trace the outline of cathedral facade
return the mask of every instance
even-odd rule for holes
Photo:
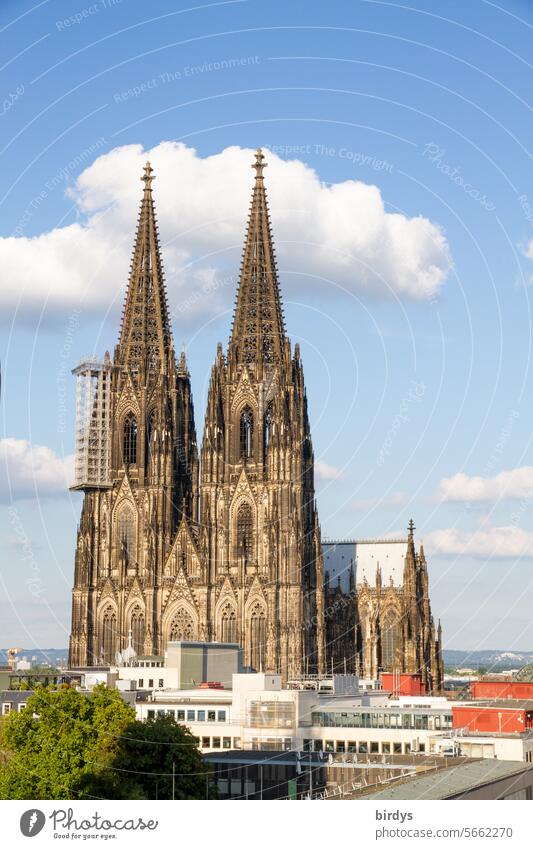
[[[264,184],[262,152],[256,153],[255,180],[231,336],[226,356],[219,344],[211,375],[201,455],[201,493],[198,489],[198,457],[189,376],[184,354],[176,365],[168,312],[152,191],[152,169],[147,163],[136,240],[119,341],[112,361],[79,368],[79,378],[98,388],[89,398],[90,411],[78,434],[78,451],[82,457],[75,487],[85,493],[77,544],[70,647],[70,665],[110,663],[130,639],[137,654],[162,654],[169,640],[190,639],[240,642],[248,666],[279,671],[285,677],[323,670],[325,653],[322,552],[314,492],[313,455],[302,366],[297,344],[293,351],[285,330]],[[109,457],[103,473],[93,473],[95,446],[109,445]]]
[[[233,322],[227,352],[219,343],[211,373],[201,451],[198,457],[190,379],[185,356],[175,357],[164,281],[152,187],[153,171],[147,162],[143,176],[144,187],[119,339],[112,358],[82,363],[75,371],[79,383],[75,489],[84,493],[75,559],[70,648],[70,666],[109,664],[130,644],[139,655],[161,655],[170,639],[236,642],[244,647],[245,664],[257,670],[279,671],[284,679],[340,667],[374,676],[386,663],[405,670],[431,668],[424,678],[432,691],[439,688],[440,635],[435,639],[427,591],[424,553],[414,554],[414,541],[405,554],[405,578],[401,593],[377,576],[372,586],[347,572],[335,586],[323,567],[333,548],[321,543],[314,489],[314,462],[303,371],[298,344],[293,349],[285,329],[264,181],[265,158],[259,150],[253,165],[255,176]],[[385,636],[393,607],[397,614],[391,640]]]
[[[329,660],[335,670],[339,672],[354,666],[362,677],[376,679],[381,671],[419,675],[428,693],[437,692],[443,687],[442,633],[440,623],[435,626],[430,604],[428,568],[423,546],[415,550],[414,526],[411,520],[406,539],[365,540],[357,542],[329,542],[323,544],[325,576],[325,617]]]

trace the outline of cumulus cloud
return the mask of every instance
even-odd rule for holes
[[[316,477],[320,480],[324,481],[328,481],[342,478],[343,474],[341,470],[321,460],[317,460],[314,465]]]
[[[484,526],[473,532],[462,531],[454,528],[436,530],[424,536],[424,547],[432,553],[450,556],[466,556],[483,559],[488,558],[515,558],[525,556],[533,556],[533,534],[513,525],[505,526]]]
[[[532,238],[523,248],[523,253],[526,258],[530,260],[533,260],[533,240]]]
[[[514,469],[503,471],[493,477],[469,476],[464,473],[459,473],[440,482],[438,494],[443,501],[454,502],[478,502],[507,500],[518,500],[531,497],[533,493],[533,466],[524,466]]]
[[[26,440],[11,438],[2,438],[0,442],[0,501],[11,502],[27,498],[45,498],[65,495],[73,478],[73,457],[60,458],[47,446],[33,445]]]
[[[23,235],[0,238],[0,263],[3,272],[0,293],[4,316],[21,301],[21,315],[30,318],[39,312],[45,302],[47,318],[62,316],[74,307],[99,313],[114,303],[117,308],[122,303],[141,188],[139,179],[145,159],[150,158],[157,177],[154,185],[170,301],[175,317],[188,321],[207,318],[232,304],[252,183],[252,151],[234,146],[204,158],[182,143],[163,142],[147,152],[139,145],[121,146],[99,157],[81,174],[68,193],[75,206],[78,221],[31,238]],[[323,184],[314,170],[298,160],[284,161],[268,153],[267,183],[279,264],[289,294],[312,284],[331,293],[343,290],[377,296],[395,295],[415,299],[431,298],[440,290],[451,263],[446,239],[440,227],[425,217],[386,212],[379,188],[353,179],[331,185]]]

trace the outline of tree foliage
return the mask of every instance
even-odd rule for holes
[[[134,721],[125,730],[111,768],[104,777],[104,783],[101,788],[104,796],[123,799],[201,799],[212,798],[213,790],[209,781],[209,772],[198,750],[196,738],[185,728],[168,716],[159,716],[146,722]],[[105,780],[111,780],[113,787],[106,785]]]
[[[12,713],[4,724],[2,742],[5,760],[0,766],[0,799],[54,799],[109,798],[121,799],[172,798],[172,776],[174,763],[174,798],[206,798],[207,774],[194,737],[170,718],[163,717],[144,723],[135,721],[135,710],[125,703],[118,691],[108,689],[102,685],[87,694],[65,687],[40,688],[28,699],[27,706],[19,713]]]

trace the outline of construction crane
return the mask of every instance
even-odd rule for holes
[[[20,653],[23,649],[20,647],[15,647],[13,648],[9,648],[7,653],[8,655],[8,661],[9,667],[11,671],[15,671],[15,659],[16,655]]]

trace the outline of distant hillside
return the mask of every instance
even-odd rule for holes
[[[533,652],[519,652],[500,650],[466,651],[451,650],[443,650],[444,665],[449,668],[468,668],[477,669],[481,667],[496,671],[504,671],[508,669],[518,669],[528,664],[533,664]],[[23,656],[30,660],[36,658],[33,662],[39,665],[46,663],[54,666],[67,663],[68,657],[68,648],[50,648],[46,649],[26,648],[18,656]],[[7,649],[0,649],[0,665],[6,665],[8,660],[7,655]]]
[[[503,671],[509,669],[518,669],[527,664],[533,663],[533,652],[520,652],[500,650],[465,651],[447,650],[443,650],[443,656],[445,667],[464,668],[462,667],[477,669],[481,667],[490,669],[496,671]]]
[[[51,648],[47,649],[29,648],[24,648],[17,656],[19,660],[23,657],[37,665],[47,664],[53,666],[60,664],[66,664],[68,657],[68,649],[61,649]],[[8,662],[7,647],[0,650],[0,665],[7,665]]]

